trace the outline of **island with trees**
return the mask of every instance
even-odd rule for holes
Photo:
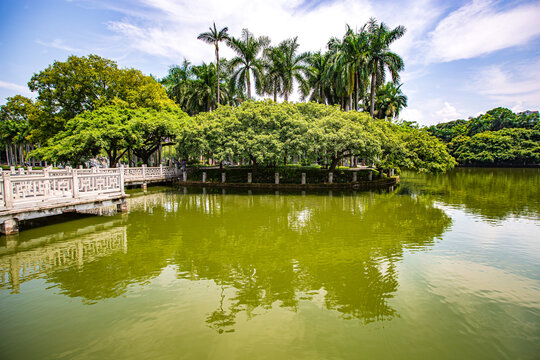
[[[109,166],[186,162],[195,169],[202,165],[248,168],[262,178],[279,170],[287,178],[300,170],[315,178],[364,163],[380,174],[390,169],[411,169],[431,173],[444,172],[459,164],[539,164],[539,140],[538,115],[524,116],[514,114],[505,109],[495,109],[477,118],[422,128],[413,123],[398,120],[399,113],[407,104],[407,97],[402,93],[399,74],[405,66],[401,57],[390,50],[390,45],[405,34],[405,27],[390,28],[372,19],[357,30],[347,27],[344,37],[328,39],[326,52],[299,53],[298,38],[294,37],[273,45],[268,37],[255,35],[245,28],[238,38],[230,35],[227,28],[218,29],[215,24],[198,37],[215,48],[216,61],[193,66],[187,59],[179,66],[172,66],[164,78],[158,79],[131,68],[120,68],[114,61],[95,55],[71,56],[65,61],[57,61],[31,77],[28,86],[36,95],[35,100],[19,95],[9,98],[0,110],[1,141],[4,149],[0,159],[8,165],[88,165],[92,159],[103,158]],[[220,57],[220,46],[229,46],[236,55],[230,59]],[[301,102],[289,102],[296,88],[299,93]]]

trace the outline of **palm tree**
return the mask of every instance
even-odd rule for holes
[[[282,74],[281,65],[281,50],[277,47],[268,47],[263,50],[264,58],[264,68],[265,72],[262,92],[269,95],[273,95],[274,102],[277,102],[277,95],[282,92],[282,83],[281,72]]]
[[[228,27],[225,27],[218,31],[214,22],[212,27],[209,28],[209,32],[199,34],[198,39],[210,44],[214,44],[215,48],[215,52],[217,64],[217,103],[220,104],[220,70],[219,47],[219,42],[229,40],[229,35],[227,34],[228,30]]]
[[[330,57],[328,53],[322,53],[319,51],[314,53],[306,60],[309,65],[307,75],[307,81],[302,84],[301,90],[303,99],[308,98],[309,101],[315,101],[319,103],[326,104],[327,102],[327,94],[331,93],[329,92],[330,84],[328,76],[330,62]]]
[[[189,82],[192,76],[192,70],[191,64],[188,60],[184,59],[182,66],[175,65],[170,67],[168,75],[159,81],[161,84],[165,86],[168,95],[170,99],[171,99],[181,106],[183,106],[183,102],[185,99],[186,92],[188,91],[189,86]]]
[[[376,20],[372,18],[369,22],[368,28],[369,34],[369,60],[368,64],[371,77],[371,89],[370,114],[373,118],[375,107],[375,97],[377,85],[384,84],[386,68],[390,72],[393,81],[396,82],[399,80],[399,71],[403,70],[404,66],[403,58],[389,50],[391,43],[403,36],[406,30],[404,26],[398,26],[391,30],[383,23],[378,24]]]
[[[402,109],[407,106],[407,98],[401,90],[401,84],[397,86],[393,82],[389,82],[377,89],[376,101],[374,115],[380,119],[390,119],[397,118],[401,110]]]
[[[282,94],[284,97],[284,101],[288,102],[288,96],[292,93],[295,80],[299,82],[301,86],[305,81],[305,76],[307,73],[307,60],[309,57],[309,53],[302,53],[297,55],[297,51],[299,46],[297,42],[297,37],[283,41],[278,45],[279,52],[280,74],[282,85]]]
[[[262,89],[263,79],[263,60],[258,57],[260,52],[269,45],[270,41],[268,37],[262,36],[257,38],[247,29],[243,29],[241,38],[231,38],[226,44],[238,55],[230,60],[230,65],[233,70],[231,77],[231,81],[235,82],[242,91],[247,86],[247,91],[248,99],[251,99],[251,74],[254,78],[257,92]]]
[[[200,66],[193,66],[192,71],[195,77],[190,84],[189,92],[186,97],[186,107],[189,113],[197,113],[203,111],[211,111],[217,108],[218,103],[227,102],[228,98],[227,87],[225,86],[223,91],[221,91],[219,101],[216,101],[216,93],[217,89],[216,85],[217,73],[217,66],[213,63],[207,64],[203,62]]]

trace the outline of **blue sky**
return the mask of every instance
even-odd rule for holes
[[[402,118],[426,125],[476,115],[499,105],[518,111],[540,109],[540,1],[522,0],[499,1],[493,0],[459,0],[455,1],[423,0],[412,1],[350,0],[271,0],[206,0],[0,0],[0,103],[5,103],[5,98],[18,94],[32,96],[26,85],[33,73],[38,72],[56,60],[64,61],[70,54],[85,55],[92,53],[115,60],[122,67],[133,67],[159,77],[165,76],[170,65],[181,63],[184,57],[195,63],[214,61],[213,48],[195,38],[215,20],[219,27],[228,26],[230,34],[238,36],[242,28],[247,27],[257,35],[269,35],[274,43],[297,35],[303,51],[323,50],[330,36],[343,36],[346,24],[359,27],[372,16],[392,26],[405,25],[408,33],[392,47],[405,59],[406,68],[402,75],[403,89],[409,100],[409,106],[402,114]],[[231,57],[230,50],[223,48],[223,56]]]

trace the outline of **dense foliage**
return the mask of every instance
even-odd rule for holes
[[[131,151],[142,159],[147,165],[150,155],[156,151],[163,142],[174,137],[189,119],[187,115],[176,107],[167,107],[159,111],[151,108],[142,108],[132,109],[128,107],[109,105],[90,112],[85,112],[68,121],[65,126],[65,130],[60,132],[50,139],[48,146],[35,150],[32,154],[48,161],[68,162],[75,165],[81,164],[103,152],[108,156],[110,166],[114,167],[127,152]]]
[[[64,62],[57,61],[42,71],[33,75],[28,85],[31,90],[37,92],[37,102],[42,113],[31,122],[33,140],[45,142],[63,129],[67,121],[86,111],[92,111],[107,105],[120,104],[134,108],[139,107],[149,107],[159,109],[172,103],[168,98],[164,88],[150,76],[143,75],[141,71],[133,69],[120,69],[114,61],[102,58],[96,55],[90,55],[81,57],[71,56]]]
[[[341,160],[345,158],[356,157],[384,168],[397,167],[407,167],[429,172],[439,172],[453,167],[455,161],[447,152],[443,144],[423,130],[371,118],[368,114],[360,112],[345,112],[336,107],[313,103],[275,103],[271,101],[247,102],[238,107],[223,106],[212,112],[197,115],[192,129],[185,129],[179,144],[179,153],[186,157],[211,157],[219,162],[230,161],[251,163],[254,167],[284,165],[293,160],[303,164],[319,163],[328,165],[330,170],[334,170]]]
[[[482,115],[466,120],[457,120],[433,126],[427,129],[432,134],[447,143],[450,152],[462,165],[503,166],[523,166],[540,164],[540,122],[538,113],[523,113],[517,114],[506,108],[495,108]]]

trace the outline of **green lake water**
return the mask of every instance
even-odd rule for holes
[[[128,214],[110,216],[47,220],[45,225],[24,230],[17,236],[0,239],[0,359],[495,359],[539,359],[540,353],[540,169],[457,169],[445,175],[433,176],[403,173],[401,185],[391,191],[359,192],[259,192],[192,189],[150,188],[146,195],[132,190]]]

